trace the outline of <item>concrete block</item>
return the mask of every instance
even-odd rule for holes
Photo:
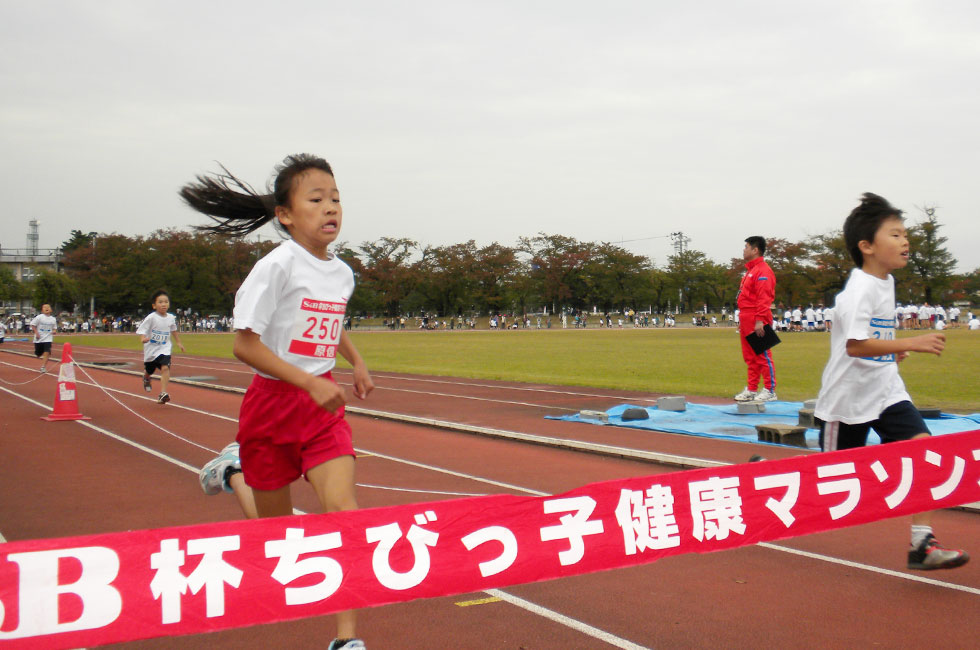
[[[817,428],[814,419],[814,409],[799,409],[798,416],[798,425],[808,428]]]
[[[583,410],[578,413],[580,418],[585,419],[596,420],[600,421],[604,423],[608,423],[609,417],[607,413],[603,411],[587,410]]]
[[[803,408],[811,410],[815,409],[817,401],[815,398],[804,401]]]
[[[657,405],[658,410],[669,411],[686,411],[686,400],[684,396],[666,396],[658,398]]]
[[[778,423],[768,423],[756,425],[758,440],[764,442],[769,442],[806,448],[806,427],[790,425]]]
[[[632,407],[627,409],[621,414],[621,419],[625,421],[645,420],[649,418],[649,414],[645,408]]]
[[[764,402],[739,402],[737,405],[737,412],[740,414],[745,414],[764,413],[766,410]]]

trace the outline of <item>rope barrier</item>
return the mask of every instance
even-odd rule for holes
[[[47,373],[38,372],[35,377],[27,381],[23,382],[11,382],[0,378],[0,383],[2,383],[11,386],[21,386],[29,384],[43,377]]]
[[[73,364],[87,377],[91,383],[100,389],[111,399],[128,411],[140,419],[170,436],[211,453],[218,453],[217,451],[186,438],[168,430],[160,425],[148,419],[126,405],[112,394],[95,380],[81,365]]]

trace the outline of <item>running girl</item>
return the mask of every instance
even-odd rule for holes
[[[293,514],[289,485],[303,475],[310,482],[326,512],[356,509],[352,432],[344,417],[345,394],[330,375],[338,352],[354,367],[354,394],[363,400],[375,387],[365,365],[342,326],[347,302],[354,290],[353,270],[327,249],[339,234],[342,222],[340,198],[331,167],[325,160],[308,154],[288,156],[276,170],[272,196],[262,196],[223,168],[223,174],[197,177],[197,182],[185,186],[179,194],[191,207],[216,221],[201,231],[243,237],[271,221],[290,237],[256,264],[236,294],[234,313],[234,355],[257,371],[241,405],[237,441],[201,471],[202,485],[209,494],[228,486],[238,466],[251,494],[254,511],[240,497],[246,516],[271,517]],[[365,647],[355,636],[355,612],[338,613],[338,631],[328,650],[352,650]],[[217,490],[207,483],[209,476],[217,481]]]

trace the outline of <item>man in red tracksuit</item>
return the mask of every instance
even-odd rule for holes
[[[770,349],[761,354],[756,354],[744,337],[754,331],[762,337],[764,325],[771,325],[773,321],[771,309],[775,293],[775,275],[763,258],[766,246],[766,240],[760,236],[753,236],[746,239],[743,255],[747,271],[741,282],[737,303],[740,314],[739,330],[743,356],[747,366],[747,384],[745,389],[735,397],[735,401],[772,401],[776,399],[775,388],[775,374]],[[758,390],[761,375],[763,379],[762,389]]]

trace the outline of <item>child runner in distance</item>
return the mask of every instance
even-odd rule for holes
[[[937,331],[906,339],[895,337],[895,299],[893,271],[905,267],[908,262],[909,244],[901,212],[879,196],[867,192],[845,221],[843,229],[845,244],[856,265],[834,306],[830,358],[824,370],[814,416],[820,424],[820,442],[824,452],[865,446],[870,428],[875,428],[883,443],[926,437],[931,433],[907,393],[896,364],[913,352],[940,355],[945,345],[945,336]],[[920,513],[912,516],[911,545],[908,555],[908,568],[922,570],[953,568],[964,564],[970,559],[964,551],[943,548],[932,534],[931,513]]]
[[[57,327],[57,319],[51,315],[52,309],[49,304],[42,304],[41,313],[35,316],[30,323],[34,335],[33,339],[35,351],[35,356],[42,359],[41,373],[47,372],[46,366],[50,355],[53,338],[53,334]]]
[[[218,234],[243,236],[272,221],[290,237],[258,262],[237,291],[234,312],[234,354],[257,372],[242,401],[237,439],[201,470],[201,484],[207,494],[235,490],[246,516],[270,517],[292,515],[290,484],[303,475],[311,483],[325,512],[356,510],[354,471],[355,461],[351,430],[344,417],[345,392],[331,377],[338,352],[354,367],[354,394],[363,400],[374,388],[366,366],[342,327],[347,303],[355,287],[352,269],[327,249],[338,237],[343,220],[340,199],[332,169],[325,160],[308,154],[288,156],[277,168],[271,196],[262,196],[224,169],[222,175],[198,176],[197,182],[184,187],[179,194],[191,207],[211,217],[216,223],[201,230]],[[337,614],[337,635],[328,650],[365,648],[356,636],[354,611]]]
[[[141,341],[144,347],[144,365],[143,386],[146,393],[151,391],[151,377],[156,369],[160,368],[161,380],[161,392],[157,402],[164,405],[171,400],[167,391],[170,373],[172,349],[171,336],[178,344],[181,351],[185,351],[178,334],[174,315],[167,313],[170,305],[169,296],[165,290],[158,290],[152,295],[151,304],[154,310],[143,319],[136,331],[141,337]]]

